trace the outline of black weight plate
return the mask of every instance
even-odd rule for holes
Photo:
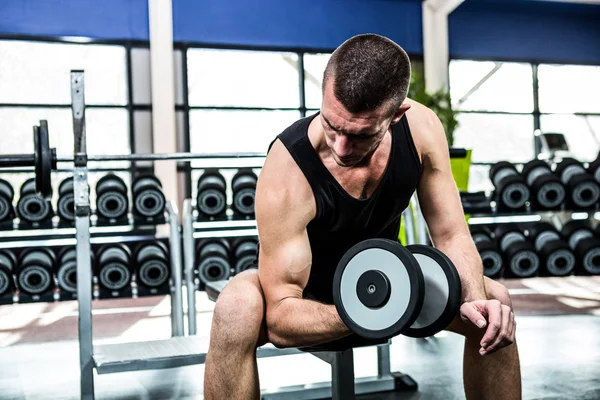
[[[357,244],[348,250],[340,260],[336,269],[333,282],[333,297],[338,313],[346,325],[354,332],[363,337],[373,339],[382,339],[392,337],[402,333],[411,326],[417,317],[423,303],[423,275],[413,255],[404,247],[398,243],[387,239],[368,239]],[[358,297],[356,288],[360,277],[366,272],[374,269],[379,271],[385,275],[389,281],[391,290],[389,300],[382,308],[372,309],[364,305]]]
[[[406,247],[417,260],[423,274],[425,284],[424,289],[424,302],[417,319],[403,334],[410,337],[426,337],[434,335],[447,327],[457,315],[460,309],[462,289],[460,278],[455,266],[449,258],[442,252],[432,247],[423,245],[410,245]]]
[[[39,129],[34,129],[34,146],[35,152],[34,156],[35,164],[35,172],[36,192],[41,196],[46,199],[50,198],[52,194],[51,177],[51,172],[56,163],[55,157],[53,158],[54,149],[50,149],[49,144],[49,138],[47,121],[41,119]]]

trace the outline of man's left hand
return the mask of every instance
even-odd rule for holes
[[[487,328],[485,333],[480,343],[481,347],[479,354],[484,355],[492,353],[515,342],[516,323],[514,318],[514,314],[509,306],[503,305],[499,300],[477,300],[462,304],[460,311],[461,319],[466,322],[470,322],[482,329]]]

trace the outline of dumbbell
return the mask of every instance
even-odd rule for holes
[[[72,176],[63,180],[60,184],[58,189],[59,193],[59,196],[57,204],[57,213],[62,220],[69,221],[75,221],[75,213],[74,190],[74,182]]]
[[[165,197],[162,190],[162,185],[159,179],[153,175],[143,175],[138,177],[134,180],[132,185],[133,201],[133,213],[137,216],[147,218],[154,218],[160,216],[164,213],[165,203]]]
[[[129,207],[127,187],[123,179],[112,173],[109,173],[101,178],[96,185],[96,193],[97,197],[96,202],[96,211],[99,217],[109,220],[117,220],[126,216]]]
[[[247,238],[240,241],[235,245],[233,253],[235,262],[234,264],[235,274],[238,274],[248,269],[253,268],[257,268],[257,257],[258,243],[256,239],[251,238]]]
[[[592,175],[588,174],[580,162],[572,158],[565,158],[556,166],[555,173],[565,185],[567,190],[567,197],[566,204],[568,209],[586,209],[593,208],[600,198],[600,186],[595,180]]]
[[[56,274],[59,288],[63,291],[70,293],[77,293],[77,259],[76,249],[72,247],[63,247],[59,253],[58,258],[59,262],[58,269]],[[92,262],[94,258],[94,253],[90,253]]]
[[[545,222],[538,222],[529,231],[529,237],[541,259],[540,276],[565,276],[571,274],[575,268],[576,262],[575,256],[565,241],[561,239],[561,236],[552,224]]]
[[[54,287],[54,282],[52,273],[55,265],[55,254],[48,248],[43,247],[39,248],[25,250],[20,256],[17,272],[17,281],[20,291],[32,295],[39,295],[50,290]]]
[[[0,179],[0,222],[9,221],[15,218],[15,214],[14,209],[12,204],[14,197],[14,190],[10,183],[4,179]]]
[[[201,282],[205,283],[214,281],[225,280],[229,278],[231,274],[231,266],[229,254],[230,251],[229,244],[225,239],[216,239],[206,241],[198,247],[197,258],[197,269],[199,278]]]
[[[161,242],[157,241],[150,243],[144,244],[139,247],[135,254],[137,283],[150,288],[159,287],[166,283],[170,276],[168,253],[167,247]]]
[[[98,279],[100,286],[110,291],[117,291],[125,288],[131,283],[131,253],[128,247],[122,244],[111,244],[100,249],[98,255]]]
[[[594,237],[594,233],[589,224],[581,220],[571,220],[562,227],[561,233],[564,239],[573,251],[577,259],[576,274],[583,275],[600,275],[600,240]]]
[[[524,178],[519,174],[514,165],[505,161],[494,164],[491,168],[489,174],[490,179],[494,186],[499,209],[515,210],[522,209],[526,204],[530,196],[530,192]]]
[[[493,278],[499,277],[501,274],[503,263],[502,256],[497,246],[493,240],[489,231],[483,226],[472,225],[470,228],[471,235],[482,261],[484,275]]]
[[[13,252],[9,250],[0,250],[0,296],[13,291],[14,287],[13,274],[15,270],[17,262],[17,259]]]
[[[336,308],[345,324],[354,332],[361,336],[371,339],[385,339],[401,334],[412,337],[424,337],[433,335],[447,327],[458,313],[460,307],[461,287],[459,275],[451,261],[440,251],[429,246],[415,245],[404,247],[398,243],[387,239],[369,239],[355,245],[344,254],[335,271],[333,283],[333,297]]]
[[[592,162],[590,163],[588,167],[587,172],[594,177],[595,181],[600,184],[600,153],[597,158]]]
[[[232,208],[234,212],[242,216],[252,216],[255,212],[255,195],[257,180],[258,179],[255,173],[250,169],[240,169],[234,176],[231,183],[233,195]]]
[[[504,277],[512,277],[525,278],[534,276],[539,271],[540,262],[539,258],[533,246],[525,237],[523,233],[519,230],[518,226],[512,223],[506,223],[498,226],[495,231],[495,238],[498,246],[503,254],[506,267],[504,273]]]
[[[21,220],[30,223],[38,223],[51,219],[53,215],[53,210],[50,200],[45,199],[36,193],[36,189],[35,178],[30,178],[23,183],[20,190],[20,198],[17,204],[17,212]]]
[[[213,217],[225,215],[227,205],[226,188],[226,182],[224,177],[216,170],[209,169],[205,171],[198,181],[197,190],[197,209],[200,215],[207,217]]]
[[[522,174],[526,181],[531,193],[531,199],[532,207],[536,209],[551,210],[560,208],[561,204],[565,201],[566,191],[564,184],[553,174],[549,165],[545,162],[541,160],[532,160],[523,166]]]

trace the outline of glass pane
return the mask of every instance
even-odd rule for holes
[[[528,112],[533,112],[533,87],[532,68],[530,64],[459,60],[452,60],[449,67],[450,83],[450,91],[454,106],[462,110],[479,111]]]
[[[533,116],[526,115],[487,114],[464,113],[458,115],[459,126],[455,132],[455,146],[473,149],[472,161],[477,162],[492,162],[504,160],[514,162],[525,162],[534,158],[533,122]]]
[[[304,61],[305,85],[305,103],[307,108],[320,108],[322,99],[322,83],[324,70],[331,55],[329,54],[304,54]]]
[[[287,53],[256,51],[221,50],[205,49],[190,49],[188,53],[188,68],[189,102],[191,106],[224,106],[290,108],[299,107],[298,56],[294,53]]]
[[[541,129],[545,132],[554,132],[563,133],[571,151],[575,158],[582,161],[591,161],[597,158],[600,144],[600,117],[594,116],[557,115],[541,115]]]
[[[548,65],[541,64],[538,69],[540,110],[545,113],[600,112],[600,66]]]
[[[296,111],[236,111],[214,110],[190,110],[190,129],[191,151],[202,153],[235,152],[253,152],[266,153],[271,142],[280,133],[300,117],[300,113]]]
[[[494,187],[489,178],[489,174],[490,166],[482,165],[471,165],[469,172],[469,182],[468,186],[469,192],[486,191],[490,192],[494,190]]]
[[[72,116],[71,110],[66,108],[0,108],[0,136],[2,140],[0,148],[0,153],[33,153],[33,125],[37,125],[42,118],[48,121],[50,140],[50,147],[56,147],[58,156],[68,157],[73,155],[73,139]],[[125,109],[86,109],[86,118],[87,149],[89,155],[130,154],[128,114]],[[127,167],[130,162],[108,162],[98,163],[90,162],[88,167]]]
[[[127,99],[126,52],[124,47],[118,46],[45,43],[22,41],[0,41],[0,102],[9,103],[40,104],[70,104],[70,70],[80,69],[85,71],[85,95],[87,104],[126,105]]]

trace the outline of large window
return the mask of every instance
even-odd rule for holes
[[[0,154],[33,152],[32,127],[43,119],[48,121],[51,147],[56,147],[58,156],[69,156],[73,154],[73,136],[70,89],[70,71],[76,69],[85,70],[85,96],[88,107],[86,114],[87,151],[91,155],[114,154],[127,154],[131,152],[129,115],[128,108],[127,51],[125,47],[116,45],[76,44],[7,40],[0,40]],[[17,199],[20,185],[34,174],[4,172],[0,175],[14,186]],[[98,164],[90,163],[90,168],[128,168],[128,163],[114,162]],[[58,188],[58,182],[68,176],[69,172],[61,172],[53,174],[53,188]],[[91,173],[90,180],[92,187],[101,174]],[[64,171],[68,171],[68,165],[59,165]]]
[[[600,139],[600,98],[596,95],[600,90],[600,67],[563,65],[559,66],[552,65],[485,61],[453,60],[450,64],[450,91],[454,107],[459,111],[459,126],[455,133],[455,146],[473,149],[473,162],[469,184],[469,191],[494,189],[488,178],[490,164],[504,160],[519,164],[529,161],[537,156],[534,135],[536,128],[546,132],[559,132],[564,134],[574,157],[582,161],[592,161],[598,154]]]

